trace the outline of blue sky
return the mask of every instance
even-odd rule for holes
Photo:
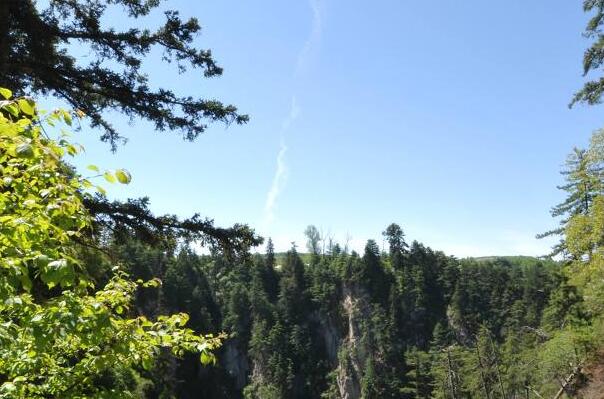
[[[536,234],[556,225],[548,210],[561,199],[559,169],[574,145],[585,146],[592,131],[602,126],[602,107],[566,107],[573,93],[582,86],[581,57],[589,43],[581,34],[588,16],[582,13],[581,1],[426,1],[382,0],[373,2],[335,0],[285,1],[183,0],[165,2],[184,16],[197,16],[205,29],[196,44],[211,49],[225,72],[221,78],[205,80],[190,72],[179,76],[174,66],[161,64],[157,56],[150,57],[146,65],[153,84],[173,87],[177,93],[216,98],[235,104],[252,118],[248,125],[225,127],[216,123],[194,143],[184,142],[175,133],[158,133],[145,121],[117,122],[130,141],[114,155],[90,132],[78,137],[88,150],[80,164],[94,163],[110,168],[125,167],[134,175],[132,185],[110,187],[111,197],[150,196],[154,212],[187,215],[197,212],[214,218],[219,225],[246,222],[265,236],[272,236],[279,250],[286,250],[292,240],[303,246],[303,229],[313,223],[342,243],[349,234],[355,247],[361,248],[367,238],[381,239],[381,232],[391,221],[401,224],[409,240],[416,239],[455,256],[545,254],[551,242],[533,239]],[[110,20],[117,25],[128,23],[116,14]]]

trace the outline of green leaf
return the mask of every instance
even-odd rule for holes
[[[88,164],[87,169],[88,169],[95,172],[99,172],[99,168],[95,165],[91,165],[93,164],[89,165]]]
[[[151,358],[145,357],[142,361],[142,363],[143,369],[148,370],[150,370],[151,369],[153,365],[153,361]]]
[[[45,267],[50,263],[51,259],[46,255],[42,254],[35,258],[35,262],[37,266],[41,268]]]
[[[78,153],[78,151],[77,147],[71,144],[68,144],[67,147],[67,151],[69,155],[74,156]]]
[[[13,297],[11,297],[6,299],[4,302],[7,305],[22,305],[23,303],[22,298],[17,296]]]
[[[0,88],[0,95],[1,95],[6,99],[10,99],[12,96],[12,91],[6,88]]]
[[[203,365],[207,365],[214,362],[215,360],[213,356],[204,351],[205,352],[202,352],[200,356],[200,360]]]
[[[30,292],[33,287],[33,283],[29,277],[28,275],[21,275],[20,278],[21,283],[26,292]]]
[[[66,278],[69,273],[69,270],[67,262],[64,258],[59,260],[56,260],[49,263],[48,264],[45,271],[41,274],[41,278],[44,283],[46,283],[50,288],[62,282]]]
[[[104,176],[105,180],[106,180],[111,183],[115,183],[116,180],[113,174],[109,172],[105,172],[103,176]]]
[[[143,287],[149,288],[150,287],[154,288],[157,287],[161,286],[162,284],[161,280],[157,278],[154,278],[148,281],[144,282],[142,281],[144,280],[140,280],[140,283],[142,283]]]
[[[99,185],[95,185],[97,186],[94,186],[99,193],[103,195],[106,195],[107,193],[105,189],[101,186]]]
[[[123,169],[120,169],[116,170],[115,175],[116,176],[118,181],[123,184],[129,184],[131,181],[131,176],[129,172],[127,170]]]
[[[12,392],[16,390],[16,385],[11,382],[7,382],[9,381],[5,382],[0,386],[0,391],[8,392]]]
[[[72,124],[72,117],[70,113],[66,111],[64,113],[63,111],[63,116],[64,120],[67,124],[67,125],[71,126]]]
[[[33,101],[26,99],[19,99],[18,102],[19,107],[23,113],[27,115],[32,116],[35,114],[35,106],[33,102]]]
[[[32,158],[34,155],[33,147],[28,143],[22,143],[16,147],[16,153],[18,157],[25,158]]]
[[[3,105],[2,108],[6,109],[10,114],[14,116],[18,116],[19,112],[19,109],[17,105],[13,102],[8,102]]]

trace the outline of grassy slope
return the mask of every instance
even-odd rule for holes
[[[554,266],[559,264],[553,260],[544,258],[544,259],[528,256],[489,256],[487,257],[478,257],[472,258],[477,261],[482,262],[494,261],[498,259],[506,260],[512,264],[523,266],[532,266],[538,263],[548,266]]]

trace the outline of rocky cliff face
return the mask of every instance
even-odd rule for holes
[[[361,398],[361,380],[364,372],[363,367],[367,358],[367,352],[360,343],[361,337],[361,325],[362,321],[369,317],[369,306],[366,294],[359,287],[352,285],[345,285],[343,288],[342,310],[347,323],[347,329],[346,334],[343,338],[341,347],[339,349],[337,372],[337,383],[339,394],[342,399],[357,399]]]
[[[229,376],[233,378],[235,385],[238,390],[242,390],[247,384],[248,374],[250,370],[248,355],[239,349],[237,340],[226,342],[224,352],[221,358],[222,363]]]
[[[471,344],[473,338],[471,333],[467,330],[466,325],[459,315],[454,312],[451,306],[448,306],[446,314],[448,326],[451,330],[459,342],[467,345]]]
[[[338,363],[338,351],[342,342],[341,329],[338,324],[338,316],[333,314],[327,314],[316,312],[312,316],[312,321],[315,326],[317,326],[317,332],[320,337],[325,348],[327,360],[330,365],[335,368]]]
[[[365,365],[371,353],[365,346],[363,339],[364,324],[371,318],[371,302],[366,290],[357,284],[351,283],[345,283],[342,287],[341,295],[337,308],[333,309],[328,313],[317,311],[310,315],[308,322],[324,351],[324,357],[316,360],[326,362],[335,375],[331,388],[329,397],[345,399],[360,399],[362,395],[362,380],[365,373]],[[233,340],[226,343],[220,358],[223,367],[232,378],[237,390],[242,390],[249,384],[259,387],[264,386],[266,381],[264,358],[254,359],[239,347],[237,341]]]

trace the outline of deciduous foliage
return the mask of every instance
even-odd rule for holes
[[[313,225],[309,225],[304,232],[305,236],[306,236],[307,240],[306,246],[309,253],[317,255],[321,252],[320,243],[321,239],[321,235],[318,229]]]
[[[170,349],[177,357],[189,352],[201,353],[201,359],[205,364],[214,360],[212,352],[220,343],[218,338],[201,336],[184,327],[188,319],[186,314],[156,317],[155,321],[135,314],[132,303],[136,290],[157,286],[159,280],[131,282],[126,273],[115,267],[104,287],[96,287],[79,258],[78,244],[88,240],[91,218],[82,201],[94,187],[92,181],[77,174],[65,162],[65,157],[77,155],[79,148],[68,141],[65,132],[57,139],[50,138],[43,129],[61,122],[71,124],[72,115],[65,111],[54,111],[41,118],[34,102],[25,98],[12,100],[10,90],[0,88],[0,93],[6,99],[0,102],[0,167],[3,171],[0,196],[0,396],[8,398],[61,398],[126,396],[131,387],[117,386],[103,382],[107,374],[132,372],[137,368],[150,368],[162,348]],[[102,173],[108,181],[129,182],[129,173],[121,171]]]

